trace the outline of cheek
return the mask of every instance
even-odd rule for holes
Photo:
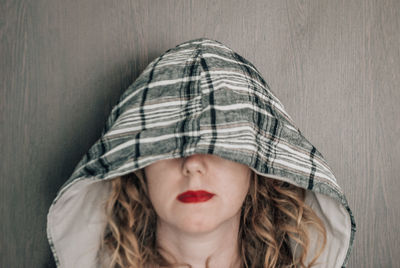
[[[227,180],[226,184],[222,185],[221,186],[221,191],[223,192],[225,191],[226,200],[230,203],[232,207],[237,207],[241,206],[248,192],[250,184],[250,178],[248,177],[243,177],[235,178],[237,177],[233,178],[229,179],[231,180]]]
[[[165,191],[161,191],[164,187],[163,183],[162,185],[162,180],[159,180],[153,177],[149,176],[147,179],[148,192],[149,198],[155,209],[157,210],[159,206],[162,202],[161,201],[163,197],[164,196],[162,196]]]
[[[168,214],[170,214],[173,205],[174,199],[173,192],[174,194],[174,185],[172,181],[165,178],[161,178],[147,178],[148,191],[148,195],[154,209],[157,215],[163,218],[167,217]]]
[[[165,200],[165,196],[164,198],[163,193],[160,189],[157,184],[148,183],[148,193],[150,201],[157,215],[162,215],[164,210],[165,210],[164,206],[166,205]]]
[[[150,179],[149,181],[148,179],[148,189],[149,197],[153,204],[154,203],[158,203],[163,197],[163,195],[166,191],[161,190],[164,189],[165,189],[165,185],[163,185],[161,180],[154,180]]]
[[[248,192],[249,186],[249,180],[247,179],[243,181],[242,182],[238,188],[237,187],[236,191],[238,202],[240,202],[241,205],[243,202]]]

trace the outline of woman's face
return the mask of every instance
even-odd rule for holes
[[[215,155],[207,154],[196,154],[185,158],[169,159],[156,162],[144,168],[145,175],[146,175],[150,199],[157,214],[160,221],[165,224],[184,232],[195,233],[207,232],[213,230],[222,224],[231,220],[235,217],[240,217],[241,207],[248,191],[251,173],[251,169],[245,165],[225,159]],[[194,191],[203,190],[213,194],[211,198],[205,201],[199,202],[191,202],[194,198],[189,198],[184,202],[180,201],[177,196],[189,190]]]

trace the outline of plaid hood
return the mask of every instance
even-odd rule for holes
[[[112,178],[133,172],[159,160],[184,157],[194,154],[212,154],[247,165],[258,174],[287,182],[306,189],[306,201],[323,221],[327,230],[327,247],[318,261],[323,265],[316,267],[345,267],[352,249],[356,225],[345,196],[331,170],[321,154],[302,134],[254,65],[220,42],[206,38],[200,38],[182,43],[168,50],[151,62],[134,82],[124,91],[119,101],[113,108],[100,137],[82,158],[68,180],[62,185],[50,207],[47,217],[47,236],[57,267],[98,267],[96,256],[102,233],[106,223],[102,206],[111,189],[109,183]],[[309,255],[314,256],[312,246]],[[316,232],[310,232],[311,238]]]

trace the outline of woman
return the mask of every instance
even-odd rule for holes
[[[351,250],[356,226],[345,196],[321,153],[304,137],[254,66],[245,59],[220,42],[204,37],[179,44],[152,61],[137,79],[122,95],[118,103],[113,109],[100,138],[85,155],[69,179],[61,188],[49,210],[47,230],[49,242],[57,265],[61,267],[294,267],[346,267]]]

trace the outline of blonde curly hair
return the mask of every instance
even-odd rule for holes
[[[286,182],[259,175],[252,170],[249,190],[242,206],[238,239],[242,268],[300,267],[313,267],[326,246],[327,235],[325,227],[322,221],[308,205],[304,202],[306,190]],[[157,267],[177,267],[184,265],[191,268],[190,264],[177,263],[175,258],[170,254],[175,261],[171,263],[160,252],[170,253],[156,244],[155,232],[157,224],[157,216],[148,196],[147,183],[143,169],[132,173],[112,179],[110,183],[112,187],[111,193],[105,205],[107,224],[103,234],[99,252],[100,257],[109,255],[109,268],[122,267],[138,268]],[[319,251],[307,266],[305,262],[310,244],[308,225],[313,225],[322,237],[323,241]],[[292,252],[289,241],[290,236],[296,243],[295,253],[298,245],[302,248],[301,253],[297,259]],[[207,259],[206,267],[208,267],[209,259]]]

